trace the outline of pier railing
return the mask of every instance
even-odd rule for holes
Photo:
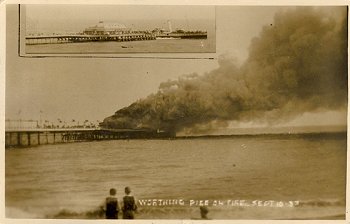
[[[42,122],[38,120],[26,120],[20,119],[16,120],[6,119],[5,122],[5,131],[60,131],[71,130],[69,131],[76,130],[97,130],[101,128],[97,125],[93,123],[84,123],[80,125],[75,123],[67,123],[64,121],[59,123],[61,124],[55,124],[52,122],[47,121],[43,122]]]

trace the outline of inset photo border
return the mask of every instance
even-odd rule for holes
[[[25,4],[20,6],[20,56],[99,56],[113,57],[146,56],[177,57],[205,57],[216,52],[216,23],[215,6],[195,5],[110,5],[45,4]]]

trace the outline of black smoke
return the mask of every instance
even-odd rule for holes
[[[127,107],[119,110],[113,115],[104,119],[102,126],[110,128],[146,128],[176,131],[201,125],[224,125],[229,121],[262,121],[272,123],[287,121],[305,112],[346,108],[347,100],[347,9],[339,10],[342,14],[334,15],[318,8],[306,7],[298,7],[292,10],[277,13],[274,18],[274,22],[263,27],[259,37],[254,38],[251,42],[248,59],[239,67],[232,58],[223,56],[219,58],[219,68],[202,75],[193,74],[182,76],[177,80],[161,83],[158,92],[136,102]]]

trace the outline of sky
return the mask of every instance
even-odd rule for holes
[[[69,121],[74,120],[102,121],[106,117],[112,115],[116,111],[148,95],[157,91],[160,83],[169,80],[177,79],[181,75],[195,73],[201,75],[218,67],[218,56],[225,54],[237,59],[238,63],[242,63],[247,58],[249,46],[253,37],[258,36],[263,26],[271,23],[276,12],[287,9],[287,7],[222,6],[216,7],[217,56],[214,60],[204,59],[155,59],[135,58],[131,59],[111,58],[67,58],[63,57],[29,58],[18,56],[17,34],[18,28],[18,14],[16,6],[8,6],[7,13],[7,44],[6,73],[6,91],[5,102],[7,119],[42,119],[54,121],[58,119]],[[320,111],[322,112],[304,114],[294,120],[287,123],[289,125],[346,124],[346,111]],[[65,14],[55,14],[58,18],[62,16],[68,18],[78,19],[87,14],[92,14],[96,8],[89,7],[83,10],[73,10]],[[56,5],[40,15],[42,16],[52,15],[58,9]],[[113,13],[112,9],[101,8],[107,17],[111,17]],[[121,18],[129,18],[129,14],[124,10],[119,10]],[[203,15],[191,9],[191,13],[187,14],[199,18]],[[161,17],[170,12],[166,10],[158,15]],[[183,15],[173,13],[175,18]],[[147,16],[150,11],[145,12],[143,16]],[[209,6],[208,13],[213,13]],[[143,14],[142,10],[138,13]]]
[[[100,21],[109,22],[120,23],[135,29],[154,29],[155,27],[168,28],[167,20],[172,21],[174,28],[180,28],[179,25],[185,25],[187,29],[203,29],[206,24],[200,24],[200,21],[215,21],[215,6],[209,6],[154,6],[150,5],[146,6],[114,5],[86,5],[82,6],[76,5],[22,5],[22,9],[26,11],[27,30],[32,31],[39,31],[44,33],[49,32],[58,32],[63,31],[76,32],[80,32],[85,28],[96,24]],[[185,23],[177,22],[184,20],[188,21]],[[198,22],[200,26],[198,28]]]
[[[68,20],[75,21],[88,19],[89,20],[129,20],[137,18],[141,20],[148,19],[182,19],[185,17],[190,20],[195,19],[206,19],[215,17],[215,6],[166,6],[146,5],[142,6],[136,5],[133,6],[129,5],[67,5],[62,5],[26,5],[27,16],[39,21],[50,18],[53,20]],[[55,14],[55,18],[51,16]]]

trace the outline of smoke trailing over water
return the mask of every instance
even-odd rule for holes
[[[274,16],[274,22],[263,27],[259,37],[254,38],[251,42],[248,59],[240,66],[232,59],[226,56],[219,57],[219,68],[200,76],[195,73],[182,76],[177,80],[164,82],[160,84],[158,92],[117,111],[114,115],[105,119],[102,126],[112,128],[147,128],[179,131],[185,128],[195,128],[199,126],[205,126],[210,127],[219,125],[224,126],[230,121],[254,121],[276,123],[290,120],[305,112],[345,108],[347,104],[347,17],[346,10],[341,10],[343,15],[334,17],[330,14],[314,8],[306,7],[278,13]]]

